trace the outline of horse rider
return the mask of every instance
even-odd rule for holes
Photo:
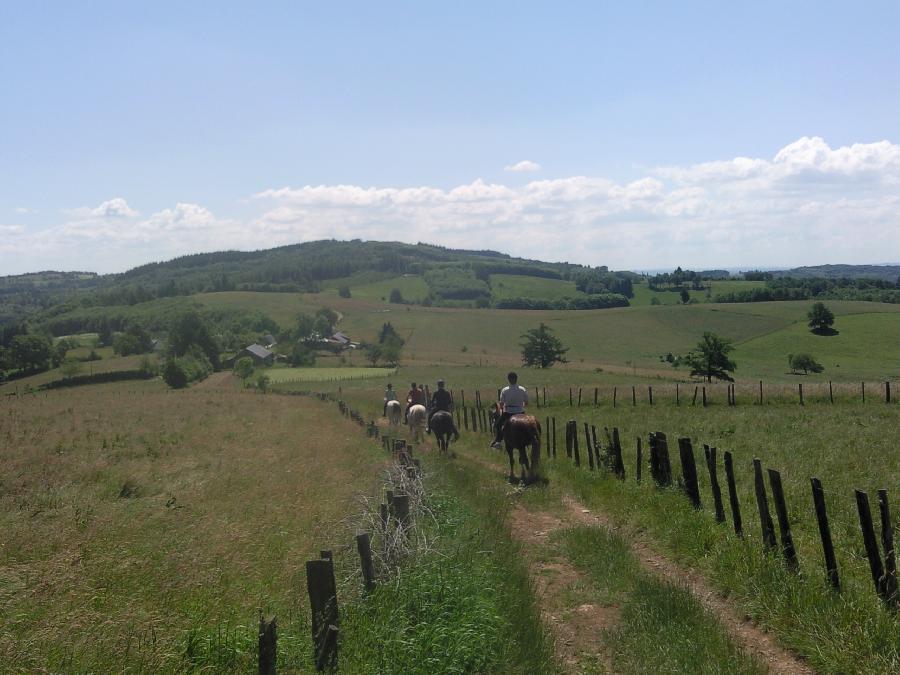
[[[452,398],[450,393],[445,387],[445,382],[442,378],[437,381],[437,389],[433,392],[431,400],[431,409],[429,414],[428,429],[431,425],[431,419],[436,411],[445,411],[452,414]]]
[[[499,405],[501,413],[495,423],[495,438],[490,447],[495,448],[501,448],[501,437],[503,428],[506,422],[511,416],[524,413],[528,400],[528,394],[525,388],[517,384],[518,376],[514,371],[507,374],[508,385],[501,390]]]
[[[421,387],[417,387],[415,382],[411,382],[411,387],[406,398],[407,404],[404,416],[404,424],[408,424],[408,419],[409,409],[414,405],[426,405],[426,399],[424,391]]]
[[[383,415],[386,416],[386,407],[389,401],[397,401],[397,395],[391,383],[388,383],[384,395],[384,407]]]

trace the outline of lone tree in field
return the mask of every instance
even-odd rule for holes
[[[821,302],[815,302],[812,306],[807,316],[809,320],[808,327],[815,333],[825,334],[833,332],[832,326],[834,322],[834,314]]]
[[[704,332],[703,336],[694,351],[689,352],[684,359],[687,364],[691,369],[691,377],[700,376],[711,382],[713,377],[721,380],[734,381],[729,374],[736,369],[736,364],[727,356],[733,349],[730,340],[718,336],[710,332]]]
[[[680,292],[680,297],[682,304],[688,304],[690,301],[690,295],[687,289],[682,288]]]
[[[824,371],[824,367],[810,354],[806,353],[800,353],[796,354],[790,354],[788,357],[791,372],[796,372],[802,370],[806,375],[810,372],[815,373],[820,373]]]
[[[522,337],[524,342],[520,342],[523,365],[531,367],[548,368],[557,363],[566,363],[565,354],[568,350],[557,337],[553,335],[553,331],[542,322],[538,328],[529,330]]]

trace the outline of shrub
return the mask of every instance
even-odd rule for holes
[[[162,372],[162,376],[167,385],[174,389],[185,388],[189,382],[187,373],[181,364],[175,359],[171,359],[166,362]]]

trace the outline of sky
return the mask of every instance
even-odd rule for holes
[[[229,249],[253,250],[324,238],[420,241],[462,248],[490,248],[519,256],[624,269],[792,267],[800,264],[900,262],[900,2],[450,2],[53,2],[0,0],[0,275],[50,269],[113,272],[190,253]]]

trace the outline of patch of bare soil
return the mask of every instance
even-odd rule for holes
[[[562,557],[554,556],[547,558],[533,558],[528,561],[529,574],[540,602],[542,620],[554,636],[554,647],[558,662],[562,664],[571,672],[578,672],[580,663],[586,658],[603,663],[607,670],[612,671],[611,662],[608,655],[604,653],[598,639],[600,633],[613,627],[619,619],[618,607],[609,607],[593,604],[582,604],[575,607],[568,606],[565,599],[571,589],[587,582],[585,576]],[[523,545],[523,551],[538,553],[547,551],[547,540],[551,533],[569,525],[551,513],[528,511],[518,504],[511,513],[511,535]]]

